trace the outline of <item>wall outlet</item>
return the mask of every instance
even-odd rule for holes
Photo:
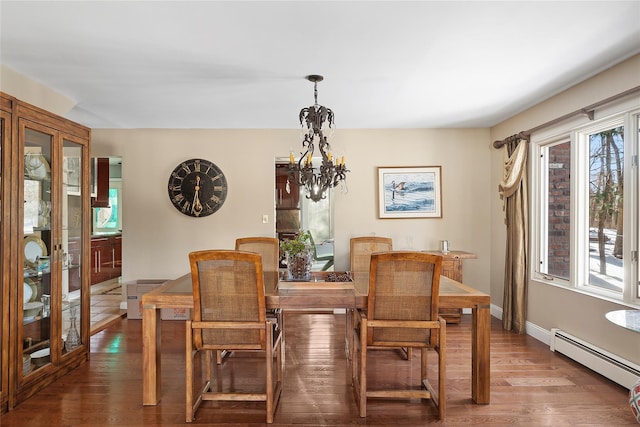
[[[267,224],[268,222],[268,214],[267,216],[266,214],[262,216],[262,222],[263,224]]]

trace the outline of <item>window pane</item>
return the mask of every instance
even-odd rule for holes
[[[547,274],[569,280],[570,258],[570,215],[571,189],[570,185],[571,169],[571,147],[569,141],[548,148],[548,175],[547,179],[548,185],[547,194],[548,206],[547,228],[548,232],[547,239]]]
[[[622,257],[623,225],[623,170],[624,164],[623,127],[622,126],[589,135],[589,245],[589,284],[595,286],[622,293],[623,287],[623,261]]]
[[[109,207],[99,208],[95,208],[95,228],[119,229],[118,210],[118,188],[109,188],[108,196],[109,202]]]

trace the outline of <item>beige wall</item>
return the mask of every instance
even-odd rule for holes
[[[605,315],[608,311],[628,308],[627,307],[573,291],[535,281],[530,281],[527,322],[544,329],[560,328],[600,347],[640,365],[640,339],[638,334],[619,327],[606,320]],[[542,124],[551,120],[640,85],[640,55],[636,56],[521,113],[491,129],[491,140],[493,141]],[[492,304],[502,307],[504,271],[504,249],[505,231],[502,214],[502,205],[492,198],[490,229],[492,237],[490,276]],[[495,194],[501,175],[502,150],[493,149],[491,156],[491,193]],[[636,98],[640,101],[640,97],[636,94]]]
[[[122,156],[123,162],[123,279],[176,277],[188,271],[187,255],[189,251],[208,248],[232,248],[236,237],[252,235],[274,236],[274,157],[288,155],[290,148],[300,149],[299,130],[123,130],[93,129],[92,134],[92,155]],[[441,238],[450,240],[452,248],[476,252],[479,259],[465,262],[465,280],[474,286],[489,292],[489,197],[489,177],[488,168],[490,155],[488,130],[465,129],[455,130],[358,130],[340,129],[335,132],[334,147],[345,155],[349,169],[347,194],[337,194],[335,200],[335,244],[337,269],[348,269],[348,244],[351,236],[376,234],[393,237],[395,248],[436,249]],[[377,166],[427,166],[442,165],[443,219],[377,219]],[[229,187],[228,199],[219,211],[208,217],[195,219],[179,214],[169,201],[166,187],[169,174],[178,163],[193,156],[211,160],[225,172]],[[269,214],[269,224],[262,224],[262,217]]]

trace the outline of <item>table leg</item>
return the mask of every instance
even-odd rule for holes
[[[355,309],[351,308],[346,308],[345,331],[345,342],[346,354],[347,360],[352,361],[352,352],[354,347],[353,340],[353,318]]]
[[[279,314],[278,319],[280,330],[281,335],[282,357],[281,361],[282,367],[284,371],[286,355],[285,332],[286,328],[285,327],[285,314],[284,309],[278,309]]]
[[[160,314],[161,310],[156,308],[155,306],[143,306],[142,323],[143,346],[142,350],[143,368],[143,405],[156,405],[160,402],[161,390],[161,327]]]
[[[491,319],[490,312],[490,306],[488,305],[478,305],[472,309],[472,399],[478,404],[489,404],[490,400],[490,323]]]

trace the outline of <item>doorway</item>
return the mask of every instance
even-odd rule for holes
[[[303,191],[294,181],[290,180],[288,168],[289,158],[277,158],[275,166],[275,181],[276,235],[279,240],[290,238],[302,230],[310,231],[313,241],[315,253],[315,257],[312,271],[332,271],[334,263],[334,234],[333,211],[333,191],[329,190],[325,199],[315,202],[307,198]],[[316,164],[320,164],[320,159],[315,159]],[[282,263],[279,267],[285,267]]]

